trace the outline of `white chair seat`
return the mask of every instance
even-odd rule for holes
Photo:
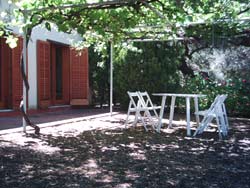
[[[161,109],[161,106],[157,106],[153,105],[152,101],[148,93],[146,92],[138,92],[142,105],[142,106],[146,108],[145,110],[144,117],[150,122],[154,129],[156,129],[158,125],[159,119],[159,118],[158,114],[156,110]]]
[[[141,111],[150,110],[154,110],[161,109],[161,107],[159,106],[156,106],[152,107],[143,107],[133,108],[129,109],[134,112],[138,110]]]
[[[207,112],[207,110],[203,110],[205,111],[201,111],[195,112],[195,115],[199,115],[204,116]]]
[[[199,111],[194,114],[196,115],[205,116],[207,114],[210,116],[216,117],[216,114],[215,113],[211,113],[211,111],[209,114],[208,110],[202,110],[204,111]]]
[[[160,109],[161,109],[161,106],[154,106],[152,107],[148,107],[149,110],[157,109],[155,110]]]

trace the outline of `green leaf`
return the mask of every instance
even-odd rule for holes
[[[60,31],[65,32],[69,29],[68,28],[66,25],[62,24],[60,25],[58,25],[59,32]]]
[[[188,18],[187,16],[188,21],[192,22],[193,21],[193,17],[189,15]]]
[[[50,31],[51,31],[51,26],[49,22],[46,22],[45,25],[46,29]]]

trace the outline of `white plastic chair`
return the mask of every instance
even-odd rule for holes
[[[155,110],[161,109],[161,106],[157,106],[153,105],[152,101],[148,93],[146,92],[138,92],[142,105],[144,108],[144,116],[143,116],[145,120],[149,120],[149,122],[153,127],[155,129],[160,130],[158,129],[157,129],[159,121],[159,117],[157,111]]]
[[[226,100],[227,96],[228,95],[218,95],[215,99],[213,103],[211,105],[209,109],[204,111],[200,111],[195,114],[199,115],[204,116],[201,122],[195,132],[194,135],[195,136],[204,132],[204,130],[208,128],[213,119],[216,119],[217,124],[218,128],[219,136],[221,139],[223,134],[223,136],[227,136],[228,132],[228,125],[229,127],[228,120],[226,110],[224,102]]]
[[[146,123],[145,122],[142,116],[141,115],[141,111],[143,111],[141,101],[141,99],[138,92],[129,92],[128,90],[127,94],[128,93],[130,100],[128,108],[127,116],[125,124],[125,128],[127,128],[128,120],[129,122],[129,115],[130,117],[131,113],[135,113],[135,118],[133,122],[133,126],[134,126],[139,122],[137,121],[141,120],[146,131],[147,131]]]
[[[147,123],[152,125],[154,129],[156,129],[155,124],[156,126],[156,123],[154,123],[154,118],[156,118],[157,119],[157,125],[158,123],[158,118],[159,119],[156,109],[160,109],[160,106],[156,107],[153,104],[147,92],[127,92],[129,96],[130,100],[125,125],[126,129],[128,123],[130,114],[133,112],[135,113],[135,118],[133,122],[133,126],[134,126],[141,120],[142,123],[146,131],[148,130],[147,127]],[[153,111],[153,115],[151,115],[151,111]]]

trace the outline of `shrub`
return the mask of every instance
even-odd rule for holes
[[[116,100],[120,102],[122,108],[127,110],[129,99],[126,91],[146,91],[150,93],[159,92],[174,92],[180,87],[179,83],[180,83],[178,72],[177,70],[178,62],[176,59],[178,52],[170,49],[167,43],[162,42],[154,43],[146,42],[148,43],[137,43],[137,47],[141,49],[143,53],[133,52],[129,52],[123,61],[115,64],[114,69],[114,93]],[[161,100],[157,96],[154,100]]]
[[[195,78],[191,78],[186,81],[183,87],[183,91],[187,93],[199,93],[207,95],[207,97],[199,102],[202,109],[207,108],[210,106],[216,96],[220,94],[227,94],[228,96],[225,102],[226,108],[229,115],[234,116],[250,117],[250,81],[244,78],[240,78],[236,76],[230,78],[226,80],[213,80],[207,77],[202,77],[201,75],[197,75]]]

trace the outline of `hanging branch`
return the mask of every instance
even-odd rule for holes
[[[35,129],[35,134],[39,135],[40,134],[40,130],[39,126],[38,126],[31,122],[29,118],[24,109],[23,100],[23,98],[20,103],[20,110],[24,119],[27,124],[28,125]]]
[[[85,9],[87,10],[96,9],[100,10],[101,9],[112,9],[124,7],[132,6],[132,7],[142,3],[142,1],[140,0],[111,0],[113,1],[109,1],[94,3],[75,4],[67,5],[63,5],[59,6],[51,5],[49,7],[37,8],[39,9],[22,10],[25,11],[27,13],[34,12],[32,11],[42,12],[48,10],[68,9],[71,8],[79,8],[83,10]],[[143,2],[148,3],[150,3],[158,1],[159,0],[143,0]]]
[[[39,135],[40,131],[40,128],[36,125],[34,123],[33,124],[25,111],[24,106],[24,102],[23,100],[25,96],[22,96],[22,99],[20,103],[20,110],[25,121],[27,125],[28,125],[34,128],[35,130],[35,134]],[[25,72],[24,59],[24,55],[28,55],[26,54],[24,54],[24,50],[23,48],[22,54],[20,58],[20,64],[22,79],[23,80],[26,91],[27,94],[30,88],[26,73]],[[25,33],[26,37],[26,43],[24,44],[26,47],[27,50],[28,46],[28,42],[29,42],[32,31],[32,29],[34,26],[39,24],[42,23],[43,19],[41,19],[37,22],[38,23],[27,28],[27,32]],[[30,19],[32,20],[34,15],[32,15]]]
[[[39,135],[40,131],[40,128],[38,126],[31,122],[29,118],[24,109],[24,103],[23,99],[24,95],[20,103],[20,110],[24,119],[27,124],[28,125],[34,128],[35,130],[35,134]],[[22,53],[20,63],[21,68],[22,78],[23,79],[26,91],[27,94],[29,90],[29,85],[26,74],[25,75],[24,62],[23,57],[24,53]],[[27,43],[25,44],[26,46],[27,48]]]
[[[28,91],[30,87],[26,76],[24,67],[23,54],[25,53],[22,52],[21,60],[20,64],[21,70],[22,79],[23,79],[26,90],[27,91]]]

